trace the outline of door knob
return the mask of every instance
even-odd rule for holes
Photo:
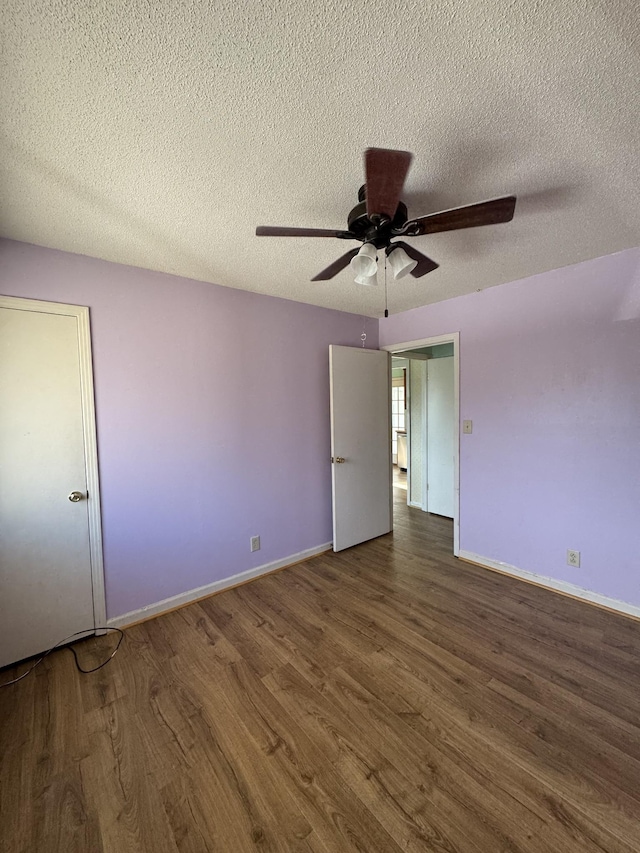
[[[83,492],[77,491],[72,491],[69,495],[68,497],[69,501],[74,502],[79,502],[85,497]]]
[[[334,458],[335,463],[339,463],[337,464],[343,463],[346,461],[344,457],[338,456]]]

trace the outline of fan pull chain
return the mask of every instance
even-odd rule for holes
[[[384,283],[385,303],[385,307],[384,316],[386,319],[389,315],[388,312],[387,289],[387,256],[385,252],[384,273]]]
[[[361,335],[362,347],[363,348],[365,348],[365,344],[367,336],[366,333],[366,317],[363,316],[363,330]]]

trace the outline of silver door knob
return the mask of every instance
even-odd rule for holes
[[[341,463],[345,463],[345,458],[340,456],[336,456],[334,461],[339,464]]]
[[[79,491],[72,491],[69,495],[68,497],[69,501],[74,502],[79,502],[85,497],[83,493]]]

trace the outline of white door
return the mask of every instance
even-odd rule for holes
[[[454,380],[454,357],[432,359],[428,360],[427,403],[427,461],[428,495],[427,504],[429,512],[448,517],[454,518],[455,484],[454,462],[455,452],[455,403]]]
[[[390,389],[391,385],[389,352],[330,345],[331,433],[333,515],[333,550],[338,551],[387,533],[392,529]]]
[[[90,519],[90,500],[97,502],[97,482],[89,483],[96,494],[88,494],[86,433],[95,427],[87,423],[94,411],[86,405],[87,379],[90,363],[82,351],[83,333],[88,345],[88,309],[21,300],[3,299],[0,305],[0,667],[44,651],[75,632],[95,627],[93,586],[92,571],[92,551],[97,545],[90,537],[90,527],[95,527],[95,512]],[[103,588],[95,591],[103,607]],[[85,311],[84,326],[78,316]]]

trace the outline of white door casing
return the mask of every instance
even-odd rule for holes
[[[74,632],[106,624],[92,370],[88,308],[5,297],[0,297],[0,667],[46,650]],[[83,496],[77,503],[68,499],[74,490]]]
[[[330,353],[331,447],[332,463],[333,530],[333,550],[338,551],[392,531],[391,446],[391,387],[390,354],[382,351],[331,345]]]
[[[453,332],[442,335],[385,345],[382,349],[401,357],[407,357],[411,351],[425,347],[429,347],[452,342],[454,346],[453,364],[454,400],[453,446],[454,454],[454,473],[453,552],[454,556],[458,556],[460,552],[460,404],[460,332]]]

